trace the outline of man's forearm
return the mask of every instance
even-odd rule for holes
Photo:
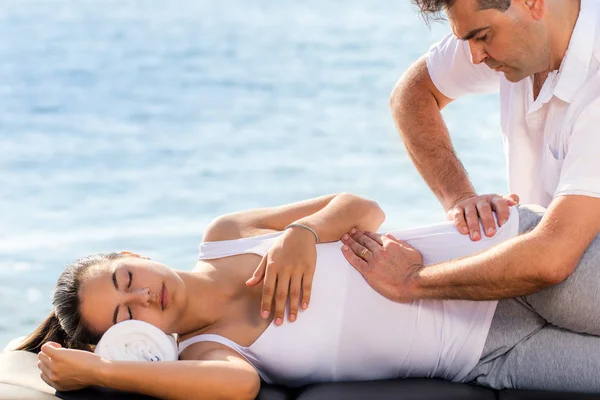
[[[441,105],[428,87],[432,86],[425,63],[422,61],[417,63],[406,72],[399,82],[391,98],[391,106],[394,120],[406,147],[408,153],[419,172],[440,201],[446,210],[460,199],[475,192],[470,182],[462,164],[458,159],[453,148],[448,131],[441,114]]]
[[[542,243],[540,238],[530,234],[526,234],[512,239],[493,248],[472,256],[424,267],[416,271],[411,278],[411,285],[414,289],[416,298],[454,299],[475,300],[488,300],[512,297],[533,293],[563,280],[565,268],[557,268],[555,263],[548,261],[547,253],[548,243]]]

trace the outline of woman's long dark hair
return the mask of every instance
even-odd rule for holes
[[[42,324],[32,333],[15,349],[38,353],[45,342],[52,341],[58,343],[64,347],[91,351],[100,339],[100,335],[90,330],[81,318],[79,293],[82,281],[86,277],[86,273],[91,267],[110,263],[112,261],[128,255],[118,253],[103,253],[79,259],[75,263],[68,265],[58,279],[53,298],[54,309]]]

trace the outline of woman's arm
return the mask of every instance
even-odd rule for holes
[[[211,399],[252,400],[257,397],[260,386],[260,379],[255,369],[246,361],[234,351],[225,348],[212,350],[203,354],[201,360],[186,360],[170,362],[116,362],[109,364],[102,375],[102,386],[120,390],[142,393],[160,398],[189,400],[194,399]]]
[[[260,380],[257,372],[242,356],[225,346],[214,343],[198,343],[190,346],[181,354],[186,356],[183,361],[163,362],[144,362],[108,361],[101,358],[96,354],[85,351],[60,348],[48,344],[44,345],[39,355],[41,363],[42,379],[58,390],[72,390],[87,386],[97,386],[131,392],[140,393],[164,399],[232,399],[252,400],[257,396],[260,386]]]
[[[286,226],[292,223],[299,223],[309,226],[317,232],[320,242],[338,241],[342,235],[354,227],[368,231],[376,231],[384,221],[385,215],[376,202],[350,194],[342,193],[334,195],[329,195],[276,207],[251,210],[224,215],[214,220],[205,231],[204,240],[209,241],[229,240],[283,230]]]
[[[209,242],[234,239],[283,230],[291,223],[303,224],[313,229],[317,234],[320,242],[331,242],[340,240],[343,235],[355,227],[362,230],[376,231],[385,219],[385,215],[377,203],[354,195],[342,193],[277,207],[254,210],[225,215],[215,220],[207,229],[204,240]],[[262,318],[268,318],[274,302],[275,309],[274,318],[275,324],[283,323],[284,311],[289,292],[289,321],[295,321],[300,307],[304,310],[309,306],[312,287],[312,281],[316,265],[316,253],[315,238],[310,231],[302,227],[295,227],[284,232],[270,248],[259,264],[252,277],[245,283],[249,286],[256,286],[264,280],[261,312]]]

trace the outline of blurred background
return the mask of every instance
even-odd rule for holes
[[[178,269],[192,269],[205,225],[218,215],[250,208],[272,206],[335,192],[351,192],[377,200],[388,215],[384,230],[435,223],[445,219],[444,211],[411,164],[396,130],[389,109],[389,93],[404,70],[450,30],[443,22],[427,27],[408,0],[173,0],[168,2],[156,0],[2,0],[0,9],[0,349],[12,338],[30,333],[50,312],[53,287],[64,265],[93,252],[134,250]],[[443,111],[457,150],[479,192],[507,192],[496,96],[462,99]]]

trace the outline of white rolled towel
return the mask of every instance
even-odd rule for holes
[[[118,361],[174,361],[178,360],[178,349],[175,337],[167,334],[155,326],[145,322],[136,320],[127,320],[116,324],[107,330],[100,340],[95,349],[95,353],[100,355],[103,359]]]

